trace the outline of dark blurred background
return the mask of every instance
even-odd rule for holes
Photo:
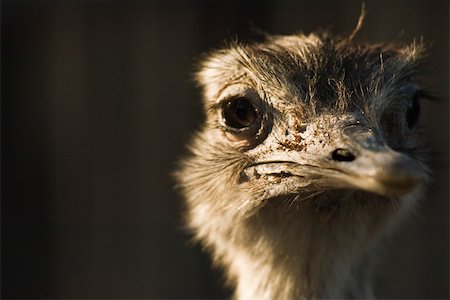
[[[294,1],[227,2],[175,1],[3,1],[1,5],[1,168],[1,298],[221,298],[229,296],[229,291],[222,289],[220,272],[211,268],[209,259],[198,246],[189,244],[189,236],[184,232],[180,221],[181,201],[170,175],[190,136],[202,121],[199,94],[191,79],[195,61],[201,54],[237,37],[247,41],[253,39],[257,30],[283,34],[327,28],[335,33],[348,34],[355,27],[362,2]],[[420,35],[433,44],[420,82],[444,100],[423,103],[422,121],[430,143],[435,180],[426,199],[388,244],[385,258],[381,261],[376,291],[379,298],[448,298],[449,270],[448,140],[449,38],[449,1],[365,1],[368,11],[366,22],[356,40],[375,42],[409,42]]]

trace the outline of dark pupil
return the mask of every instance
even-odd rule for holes
[[[414,127],[416,124],[419,118],[420,112],[420,107],[418,97],[414,96],[411,103],[406,113],[406,118],[407,124],[410,129]]]
[[[223,111],[223,115],[226,125],[232,128],[239,129],[247,127],[253,124],[253,122],[257,119],[257,115],[255,107],[251,103],[248,99],[242,98],[238,98],[226,102]]]

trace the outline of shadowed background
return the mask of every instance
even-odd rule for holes
[[[1,297],[6,298],[221,298],[229,296],[229,291],[221,289],[221,273],[210,267],[210,261],[197,245],[189,245],[189,236],[182,230],[181,215],[182,201],[176,191],[171,174],[192,132],[200,126],[202,118],[199,93],[190,78],[196,61],[201,54],[237,37],[246,40],[258,39],[255,29],[277,34],[306,33],[322,28],[341,34],[349,34],[355,26],[360,10],[360,2],[292,1],[237,2],[163,1],[5,1],[1,2],[1,118],[2,149],[1,158],[2,192],[1,207]],[[423,103],[421,121],[429,139],[435,180],[427,198],[393,238],[380,265],[376,291],[379,298],[448,298],[449,266],[448,145],[449,5],[447,1],[366,1],[368,12],[366,22],[356,40],[373,42],[406,41],[422,36],[433,43],[421,82],[445,101]]]

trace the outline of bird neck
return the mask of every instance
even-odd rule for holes
[[[230,242],[223,250],[223,261],[228,268],[230,278],[236,283],[236,299],[300,299],[323,298],[370,298],[372,294],[370,283],[372,260],[368,252],[377,244],[375,236],[380,236],[381,222],[378,216],[370,216],[365,209],[360,212],[354,211],[342,211],[338,213],[319,212],[315,209],[302,207],[302,210],[291,209],[280,215],[275,207],[266,207],[253,216],[247,219],[244,225],[237,227]]]

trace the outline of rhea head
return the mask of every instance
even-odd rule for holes
[[[351,39],[312,34],[307,36],[272,36],[262,43],[244,44],[234,43],[224,49],[212,52],[203,61],[197,74],[197,80],[203,91],[206,122],[194,138],[190,148],[191,154],[185,162],[177,176],[187,200],[187,222],[197,238],[212,251],[216,262],[228,268],[228,279],[237,286],[237,295],[242,298],[266,295],[275,299],[298,297],[367,296],[367,292],[355,292],[365,270],[361,265],[367,261],[362,259],[378,236],[403,216],[422,193],[427,179],[427,170],[424,160],[425,148],[418,131],[421,98],[427,94],[413,81],[417,66],[424,53],[423,43],[414,43],[408,46],[355,44]],[[336,259],[343,262],[337,267]]]

